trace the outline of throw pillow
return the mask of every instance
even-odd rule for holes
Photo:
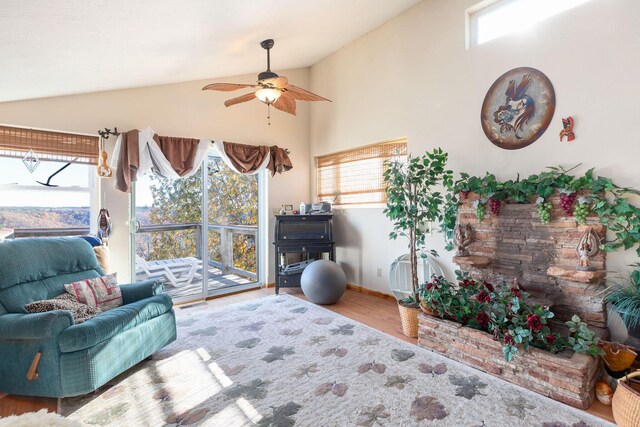
[[[52,299],[36,301],[25,305],[25,309],[30,313],[41,313],[56,310],[69,310],[76,324],[81,323],[101,313],[100,309],[88,306],[77,301],[73,295],[66,293]]]
[[[106,276],[88,279],[64,285],[65,291],[76,297],[79,302],[105,311],[122,305],[123,301],[120,288],[117,283],[116,272]]]
[[[104,246],[94,246],[93,249],[96,255],[96,257],[100,266],[105,273],[108,273],[109,267],[109,252],[108,247]]]

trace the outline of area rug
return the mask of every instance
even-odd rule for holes
[[[323,308],[291,296],[283,295],[268,297],[214,309],[203,305],[178,312],[178,340],[146,362],[116,378],[97,393],[77,398],[64,399],[61,403],[62,414],[87,425],[116,426],[161,426],[165,425],[240,426],[411,426],[415,425],[500,427],[509,426],[580,427],[611,425],[586,413],[553,401],[377,331]]]

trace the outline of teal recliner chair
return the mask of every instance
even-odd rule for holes
[[[26,303],[51,298],[64,293],[64,284],[104,274],[90,245],[81,238],[35,238],[0,242],[0,391],[17,395],[60,397],[81,395],[95,390],[113,378],[151,355],[176,339],[176,324],[171,298],[162,292],[162,285],[153,281],[122,285],[123,306],[109,310],[81,324],[75,324],[70,312],[62,310],[31,314],[24,309]]]

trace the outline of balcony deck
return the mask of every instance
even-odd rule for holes
[[[212,266],[209,269],[209,278],[207,288],[207,292],[215,291],[223,289],[231,289],[235,286],[249,284],[255,282],[255,280],[251,280],[232,273],[223,273],[218,267]],[[190,296],[198,294],[202,291],[203,282],[201,269],[199,269],[191,282],[185,286],[177,287],[173,286],[168,280],[162,280],[165,286],[164,291],[173,298],[178,298]],[[143,272],[139,272],[136,276],[137,281],[145,280],[151,278],[156,279],[157,277],[150,276]]]

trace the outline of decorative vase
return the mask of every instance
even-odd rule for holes
[[[640,350],[640,321],[631,328],[625,321],[624,323],[628,336],[626,342],[624,343],[635,348],[636,349]],[[627,312],[617,309],[616,310],[620,316],[623,320]]]
[[[623,371],[631,367],[637,356],[637,353],[630,347],[614,342],[605,342],[603,349],[606,354],[602,356],[606,365],[611,371],[616,372]]]
[[[406,307],[398,303],[398,307],[401,319],[402,329],[404,335],[412,338],[418,338],[418,315],[420,314],[421,310],[417,308],[410,307]]]

